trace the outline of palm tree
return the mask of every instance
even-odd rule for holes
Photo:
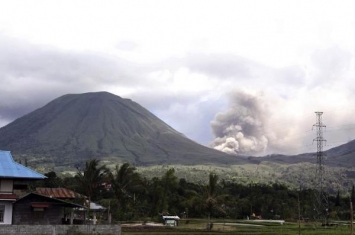
[[[176,198],[176,192],[178,184],[178,179],[175,174],[175,169],[173,168],[169,168],[161,179],[162,192],[161,199],[161,203],[160,207],[162,215],[163,214],[168,213],[171,200]]]
[[[197,193],[193,198],[192,202],[199,207],[207,212],[207,218],[208,220],[207,225],[207,229],[211,229],[211,216],[212,212],[217,211],[221,212],[221,213],[225,214],[225,211],[222,206],[224,198],[227,196],[225,195],[221,195],[217,189],[218,176],[214,173],[210,173],[209,176],[209,181],[207,185],[201,187],[202,189],[202,193],[200,194]]]
[[[86,168],[82,170],[77,167],[76,179],[77,179],[80,188],[82,193],[87,195],[89,203],[88,207],[89,213],[90,211],[90,206],[91,200],[93,197],[97,188],[101,186],[101,185],[104,181],[107,170],[106,166],[105,165],[99,166],[100,161],[96,159],[92,159],[92,160],[86,162],[85,167]]]
[[[109,177],[112,187],[114,193],[117,200],[118,210],[122,208],[123,206],[123,202],[128,198],[132,197],[131,193],[133,191],[141,186],[141,180],[140,176],[136,171],[135,173],[136,168],[131,166],[129,163],[125,163],[119,167],[119,165],[115,165],[114,173],[110,172],[109,173]]]

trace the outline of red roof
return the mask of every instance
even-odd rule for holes
[[[61,199],[69,199],[82,198],[86,198],[86,196],[80,194],[68,189],[64,188],[36,188],[36,192],[39,194],[50,197]]]

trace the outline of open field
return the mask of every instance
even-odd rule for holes
[[[160,235],[199,235],[204,234],[215,235],[226,234],[230,235],[234,234],[239,235],[271,235],[275,234],[279,235],[299,235],[298,223],[286,223],[282,225],[280,223],[276,223],[253,221],[230,221],[217,220],[213,221],[213,227],[211,231],[206,230],[206,220],[181,220],[178,227],[171,227],[151,225],[134,225],[136,226],[122,224],[122,235],[140,235],[144,234],[151,235],[155,234]],[[320,224],[310,223],[302,223],[301,225],[300,234],[305,235],[339,235],[350,234],[350,225],[345,222],[343,223],[339,223],[339,225],[326,228],[320,226]]]

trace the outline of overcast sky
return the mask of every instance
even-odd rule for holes
[[[322,121],[327,127],[324,137],[327,141],[325,149],[337,146],[355,138],[355,24],[355,1],[294,1],[290,0],[270,1],[266,0],[254,1],[163,0],[121,1],[64,1],[37,0],[27,1],[5,0],[0,2],[0,127],[5,125],[64,94],[105,91],[136,101],[171,126],[197,142],[229,153],[261,156],[273,153],[292,154],[316,151],[316,144],[311,141],[317,136],[311,125],[316,123],[315,111],[323,111]]]

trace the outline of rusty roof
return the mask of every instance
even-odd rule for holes
[[[50,197],[61,199],[70,199],[81,198],[85,198],[87,197],[83,195],[75,192],[71,190],[64,188],[36,188],[36,192],[39,194]]]
[[[46,203],[54,203],[63,207],[76,208],[85,208],[85,206],[77,204],[70,202],[65,201],[57,198],[51,197],[45,196],[47,195],[43,195],[36,193],[32,192],[25,195],[24,195],[15,202],[13,203],[18,203],[24,199],[30,197],[37,199],[41,199],[37,202],[41,204],[32,204],[35,202],[31,202],[31,207],[32,205],[39,206],[45,206]]]

